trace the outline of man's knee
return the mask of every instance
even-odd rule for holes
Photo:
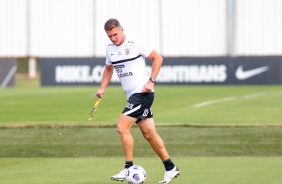
[[[125,128],[120,124],[117,124],[116,129],[119,134],[121,134],[125,132]]]
[[[155,138],[156,136],[156,132],[150,131],[144,131],[143,133],[142,131],[143,137],[147,140],[151,140]]]
[[[117,132],[120,134],[122,134],[130,132],[130,130],[133,124],[136,120],[133,118],[123,115],[121,115],[116,127]]]

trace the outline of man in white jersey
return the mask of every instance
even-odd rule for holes
[[[136,123],[140,129],[144,137],[149,143],[153,149],[162,161],[166,170],[164,175],[164,179],[158,183],[168,183],[180,173],[179,169],[173,163],[164,145],[163,141],[156,131],[153,118],[153,114],[151,110],[151,106],[154,100],[154,85],[161,66],[163,59],[154,49],[134,39],[126,37],[123,32],[123,28],[116,19],[109,19],[104,26],[105,31],[112,43],[107,46],[106,51],[106,64],[99,90],[98,88],[95,96],[102,98],[106,87],[109,83],[112,77],[113,71],[115,70],[121,82],[122,86],[127,98],[127,103],[122,113],[119,118],[117,125],[117,130],[120,136],[122,142],[125,158],[125,167],[118,174],[111,176],[111,180],[121,181],[125,181],[125,173],[128,168],[133,165],[133,153],[134,141],[130,130],[134,123]],[[152,70],[149,77],[146,71],[145,57],[152,61]]]

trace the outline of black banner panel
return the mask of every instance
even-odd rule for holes
[[[282,84],[282,57],[237,57],[233,58],[229,57],[206,57],[198,58],[164,58],[162,67],[157,78],[157,84],[203,84],[261,84]],[[67,85],[95,85],[100,84],[102,77],[105,64],[105,58],[41,58],[41,86],[51,86],[58,85],[62,86]],[[115,72],[111,81],[112,84],[119,84],[119,80]],[[151,61],[147,61],[147,72],[150,73],[151,69]],[[122,73],[120,74],[127,75]]]

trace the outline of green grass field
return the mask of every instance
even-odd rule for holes
[[[153,109],[157,124],[167,124],[204,125],[244,125],[280,125],[282,118],[281,108],[282,90],[281,86],[156,86],[156,99],[153,105]],[[106,124],[115,124],[119,115],[126,103],[125,95],[123,93],[120,86],[108,87],[95,118],[92,122],[86,120],[92,105],[96,101],[95,92],[98,87],[22,87],[6,89],[0,91],[0,96],[1,104],[0,110],[1,114],[0,121],[0,125],[15,123],[23,123],[40,124],[44,123],[51,124],[85,124],[89,125]]]
[[[156,96],[153,108],[157,129],[164,140],[167,148],[173,160],[181,169],[181,176],[172,182],[180,184],[194,183],[201,184],[277,184],[282,182],[281,168],[282,160],[282,86],[155,86]],[[112,86],[108,88],[93,120],[88,122],[87,118],[92,106],[96,99],[95,94],[97,86],[89,87],[39,87],[39,81],[22,78],[16,80],[17,87],[0,90],[0,184],[59,184],[63,183],[78,184],[94,184],[117,183],[108,179],[123,167],[124,160],[120,141],[115,128],[116,121],[126,102],[125,97],[120,86]],[[132,130],[135,138],[135,164],[141,165],[146,169],[148,176],[146,183],[156,183],[163,178],[163,166],[135,126]]]
[[[1,184],[20,184],[24,183],[29,184],[101,184],[121,183],[112,181],[108,178],[120,168],[114,166],[120,164],[120,158],[111,157],[103,158],[10,158],[8,159],[0,158],[1,163],[0,172]],[[174,159],[182,170],[180,177],[175,179],[172,183],[179,184],[187,184],[191,183],[202,184],[255,184],[259,183],[268,184],[280,184],[282,180],[281,170],[282,158],[274,158],[238,157],[234,158],[228,157],[210,157],[206,158],[198,157],[196,158],[176,158]],[[163,175],[163,169],[156,158],[137,158],[136,162],[146,168],[148,178],[145,183],[150,184],[156,184]]]

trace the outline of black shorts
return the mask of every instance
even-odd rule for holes
[[[129,100],[128,100],[126,105],[122,113],[122,114],[139,119],[135,122],[137,123],[142,120],[145,119],[154,117],[153,116],[153,112],[151,111],[151,107],[153,103],[154,99],[154,92],[150,92],[152,93],[136,93],[130,96]]]

